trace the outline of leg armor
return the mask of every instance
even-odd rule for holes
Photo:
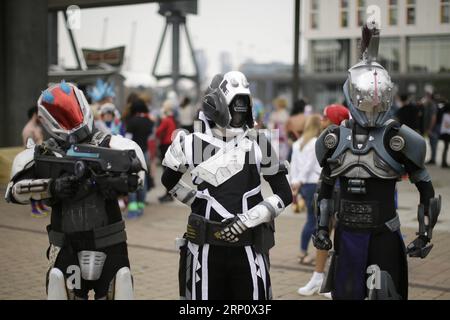
[[[133,280],[130,269],[127,267],[123,267],[119,269],[114,278],[110,284],[110,289],[108,293],[108,300],[134,300],[133,285]]]
[[[48,277],[48,281],[47,296],[48,300],[68,300],[68,294],[66,288],[66,284],[64,275],[61,270],[60,270],[56,268],[52,268],[49,272]]]
[[[367,280],[368,294],[368,300],[401,300],[401,296],[397,292],[396,288],[391,276],[387,271],[382,270],[381,271],[377,265],[371,265],[368,270],[374,271]]]

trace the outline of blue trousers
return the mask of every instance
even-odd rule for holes
[[[301,233],[300,249],[305,252],[307,251],[308,245],[312,235],[314,233],[316,226],[316,217],[314,213],[313,206],[314,194],[317,188],[317,184],[312,183],[302,184],[300,190],[300,194],[303,198],[305,202],[307,210],[307,219],[305,224]]]

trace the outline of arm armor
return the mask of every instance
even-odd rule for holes
[[[315,194],[315,202],[316,200],[315,208],[318,212],[317,213],[317,229],[327,230],[328,232],[330,221],[330,219],[334,212],[334,200],[332,199],[322,199],[318,202],[317,199],[318,194]]]
[[[425,208],[424,204],[419,204],[418,209],[418,215],[419,229],[418,236],[425,236],[431,240],[432,238],[432,232],[435,225],[436,225],[441,208],[441,196],[430,199],[429,204],[427,215],[426,214]],[[425,215],[428,217],[427,222],[425,220]]]
[[[187,171],[187,160],[185,155],[183,149],[184,138],[186,134],[184,131],[179,131],[176,136],[171,145],[168,149],[165,155],[163,160],[162,165],[171,169],[175,171],[178,171],[183,173]]]
[[[194,202],[196,195],[196,191],[188,186],[186,183],[181,180],[169,191],[171,195],[181,202],[189,206]]]
[[[50,179],[26,179],[17,181],[16,183],[11,182],[8,186],[6,200],[9,202],[13,201],[13,199],[17,202],[22,204],[26,204],[30,202],[30,200],[39,200],[46,199],[51,197],[50,190]]]
[[[441,209],[441,196],[430,199],[429,202],[428,211],[426,212],[424,203],[418,206],[418,214],[419,230],[417,233],[417,238],[407,246],[407,252],[410,257],[416,257],[425,258],[429,253],[434,246],[429,242],[432,238],[432,232],[434,227],[437,222],[438,217]]]

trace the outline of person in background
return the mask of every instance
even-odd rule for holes
[[[22,135],[23,145],[26,147],[30,138],[33,142],[38,145],[42,143],[44,138],[43,129],[41,126],[38,116],[38,109],[36,104],[27,110],[28,121],[24,127],[22,131]],[[31,213],[32,217],[44,217],[48,215],[50,210],[45,206],[41,200],[30,200],[31,208]]]
[[[269,130],[278,130],[279,138],[279,153],[280,161],[284,161],[288,158],[289,150],[288,139],[286,131],[286,124],[289,118],[289,114],[286,109],[287,109],[287,100],[284,98],[278,98],[273,101],[274,109],[269,118]]]
[[[148,110],[146,105],[142,100],[138,99],[131,103],[129,118],[127,122],[126,133],[126,137],[136,142],[142,150],[142,151],[148,163],[147,141],[153,130],[154,124],[148,114]],[[135,192],[128,194],[128,211],[127,218],[135,218],[142,215],[145,205],[145,201],[147,189],[146,184],[143,188],[139,189]],[[148,179],[145,179],[146,183],[147,183]]]
[[[254,99],[253,97],[253,109],[252,107],[253,118],[255,123],[254,125],[255,129],[261,129],[265,128],[264,121],[265,110],[263,102],[259,99],[255,97]]]
[[[120,119],[120,114],[116,108],[112,103],[106,103],[101,106],[100,111],[100,118],[103,123],[107,129],[107,133],[114,135],[125,135],[125,129]]]
[[[172,136],[176,128],[176,124],[173,111],[174,106],[172,100],[166,100],[163,104],[161,110],[161,122],[156,131],[156,137],[158,138],[159,142],[160,159],[163,160],[167,150],[170,146],[172,142]],[[167,190],[164,195],[158,198],[159,202],[169,202],[174,200],[171,195]]]
[[[105,133],[109,133],[110,131],[103,121],[102,122],[100,111],[103,105],[108,104],[113,104],[114,99],[115,97],[114,84],[106,82],[101,79],[97,79],[95,86],[88,88],[87,93],[88,97],[90,100],[90,107],[93,113],[94,119],[94,123],[97,129]]]
[[[447,155],[449,147],[450,139],[450,104],[447,100],[439,110],[438,117],[439,129],[440,134],[439,139],[444,142],[444,149],[442,154],[442,158],[441,167],[444,168],[449,168],[447,161]]]
[[[421,104],[423,105],[424,109],[423,123],[424,131],[424,136],[428,137],[431,149],[431,157],[427,164],[436,164],[436,158],[437,146],[439,135],[434,129],[436,126],[438,108],[433,96],[432,91],[428,90],[425,95],[421,100]]]
[[[181,103],[180,102],[180,107],[178,110],[178,120],[180,127],[181,128],[188,131],[190,133],[192,133],[194,128],[194,123],[195,113],[194,106],[193,106],[189,97],[184,97]]]
[[[301,295],[306,296],[310,296],[314,294],[319,292],[323,282],[324,276],[325,267],[328,256],[328,251],[324,250],[320,250],[316,249],[316,254],[315,269],[312,276],[308,282],[305,286],[299,288],[297,292]],[[332,124],[339,125],[345,120],[348,120],[350,115],[348,109],[342,105],[338,104],[333,104],[328,106],[324,109],[322,118],[321,127],[322,131]],[[339,198],[339,186],[336,184],[335,189],[333,196],[336,204],[338,204]],[[331,295],[329,292],[322,295],[325,297],[331,299]]]
[[[412,102],[407,94],[402,94],[399,96],[399,100],[398,104],[399,108],[395,114],[395,118],[402,124],[406,125],[417,132],[418,132],[420,127],[419,122],[419,111],[416,105]]]
[[[302,135],[305,123],[305,119],[304,110],[306,105],[305,100],[301,99],[296,101],[295,102],[289,118],[286,124],[286,131],[288,135],[288,138],[292,139],[293,141],[297,141]]]
[[[34,143],[39,144],[41,144],[43,140],[43,132],[39,119],[37,115],[37,110],[38,112],[37,106],[31,106],[33,107],[29,108],[27,112],[28,120],[22,131],[22,137],[23,145],[25,146],[27,145],[27,141],[29,138],[33,139]]]
[[[321,119],[319,115],[312,115],[306,118],[304,131],[302,137],[293,144],[293,149],[291,165],[290,180],[293,195],[295,197],[299,191],[305,201],[307,209],[307,220],[304,226],[301,234],[300,249],[301,253],[299,262],[302,264],[313,264],[313,258],[309,256],[307,251],[310,240],[316,225],[316,219],[313,207],[314,194],[316,191],[320,175],[321,169],[316,157],[315,148],[315,143],[321,131]]]

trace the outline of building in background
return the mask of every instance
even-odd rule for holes
[[[390,73],[400,92],[408,92],[420,97],[424,92],[425,87],[432,85],[435,91],[441,93],[445,96],[450,96],[450,0],[302,0],[301,21],[301,35],[306,58],[300,74],[300,96],[307,97],[316,109],[321,109],[329,103],[343,101],[342,87],[347,75],[348,68],[359,60],[359,45],[362,24],[367,20],[366,9],[375,4],[379,9],[382,30],[379,54],[379,61]],[[265,92],[267,97],[261,97],[266,103],[289,87],[292,72],[284,66],[275,71],[268,65],[253,66],[243,65],[242,69],[250,79],[257,83],[257,91]],[[255,72],[258,68],[264,72]]]

